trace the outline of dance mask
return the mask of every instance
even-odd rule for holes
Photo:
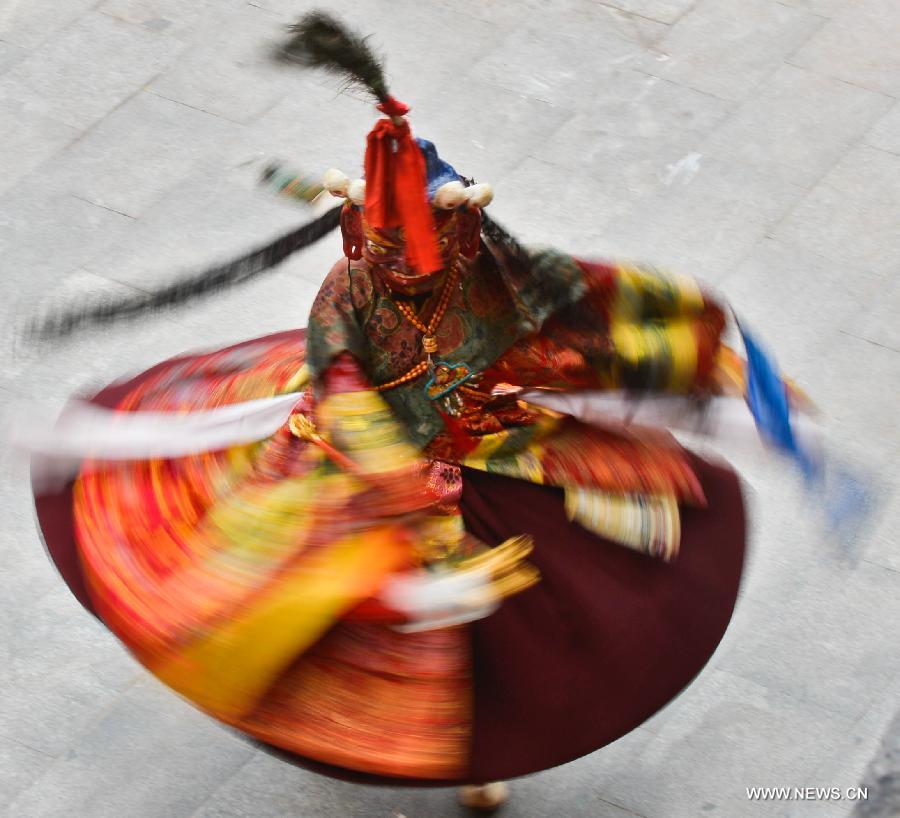
[[[431,292],[461,256],[472,259],[480,249],[481,209],[491,201],[493,194],[489,184],[470,184],[440,157],[433,143],[412,136],[405,116],[406,106],[392,99],[378,108],[394,112],[377,123],[368,138],[365,162],[366,178],[353,180],[339,170],[327,170],[322,184],[333,196],[345,199],[341,220],[345,256],[351,259],[365,259],[393,292],[406,297]]]

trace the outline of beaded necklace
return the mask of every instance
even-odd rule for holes
[[[447,310],[459,276],[458,262],[454,262],[450,269],[436,307],[427,324],[422,321],[411,303],[398,300],[392,301],[398,310],[422,335],[422,343],[425,359],[396,379],[375,387],[380,392],[414,381],[426,374],[430,376],[424,388],[427,398],[440,403],[441,409],[451,415],[457,415],[463,410],[463,401],[456,390],[475,376],[470,366],[464,362],[452,363],[432,358],[439,351],[435,334]]]
[[[422,344],[426,359],[418,363],[401,376],[384,384],[377,386],[376,390],[383,391],[393,388],[417,379],[427,372],[434,371],[434,363],[431,356],[439,350],[435,333],[444,317],[453,293],[453,289],[458,279],[458,267],[455,263],[449,271],[437,305],[427,325],[421,321],[411,303],[394,299],[393,303],[403,316],[418,330],[423,333]]]

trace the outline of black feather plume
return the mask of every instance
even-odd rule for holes
[[[231,262],[214,267],[192,277],[177,281],[154,291],[114,301],[88,303],[65,311],[52,313],[35,319],[29,328],[28,337],[34,340],[47,341],[65,338],[78,330],[91,326],[109,324],[121,319],[131,318],[173,307],[245,282],[278,265],[293,253],[311,245],[335,229],[339,224],[342,207],[335,207],[314,220]]]
[[[306,15],[296,24],[288,27],[293,36],[278,52],[279,58],[307,66],[321,68],[342,76],[350,86],[360,86],[368,90],[382,103],[389,95],[382,65],[364,38],[359,35],[325,12],[317,11]]]

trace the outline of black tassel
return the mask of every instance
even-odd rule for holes
[[[322,68],[343,77],[349,86],[359,86],[371,92],[379,102],[384,102],[389,95],[382,65],[363,37],[350,30],[339,21],[325,12],[317,11],[308,14],[288,30],[294,35],[278,52],[279,58],[311,67]]]
[[[234,261],[207,270],[190,278],[177,281],[153,292],[132,296],[121,300],[88,304],[35,319],[28,333],[29,338],[41,341],[62,339],[81,329],[91,326],[110,324],[115,321],[182,305],[187,302],[245,282],[278,265],[292,254],[311,245],[335,229],[339,224],[342,205],[332,209],[315,219]]]
[[[530,255],[525,247],[512,235],[492,218],[491,218],[483,208],[481,215],[482,221],[482,233],[493,250],[519,266],[523,270],[530,268],[531,263]]]

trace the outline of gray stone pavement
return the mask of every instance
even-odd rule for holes
[[[505,816],[849,816],[852,801],[750,801],[746,787],[852,787],[869,771],[872,815],[900,814],[900,803],[891,804],[885,769],[896,768],[896,728],[881,742],[900,704],[900,580],[897,395],[900,382],[900,6],[893,0],[561,0],[557,2],[341,0],[326,5],[376,36],[398,95],[412,104],[415,130],[433,139],[456,167],[497,187],[493,212],[525,238],[593,255],[625,254],[699,275],[721,291],[777,350],[783,365],[818,402],[834,449],[871,476],[880,501],[869,524],[850,542],[829,542],[792,474],[758,452],[726,451],[746,479],[753,546],[737,614],[720,649],[694,685],[658,716],[614,745],[573,764],[516,783]],[[190,310],[38,352],[13,345],[14,324],[42,302],[88,292],[137,290],[260,242],[306,218],[302,210],[257,190],[254,181],[264,160],[279,156],[312,173],[333,165],[357,173],[373,110],[323,77],[278,69],[267,61],[265,45],[310,4],[294,0],[0,0],[0,321],[4,329],[0,400],[4,410],[27,398],[56,408],[72,390],[98,384],[176,353],[303,324],[317,283],[340,250],[336,236],[255,285]],[[450,792],[364,788],[322,779],[255,750],[162,689],[70,598],[38,545],[23,465],[2,452],[2,613],[0,617],[0,800],[10,816],[109,818],[439,817],[461,815]]]

